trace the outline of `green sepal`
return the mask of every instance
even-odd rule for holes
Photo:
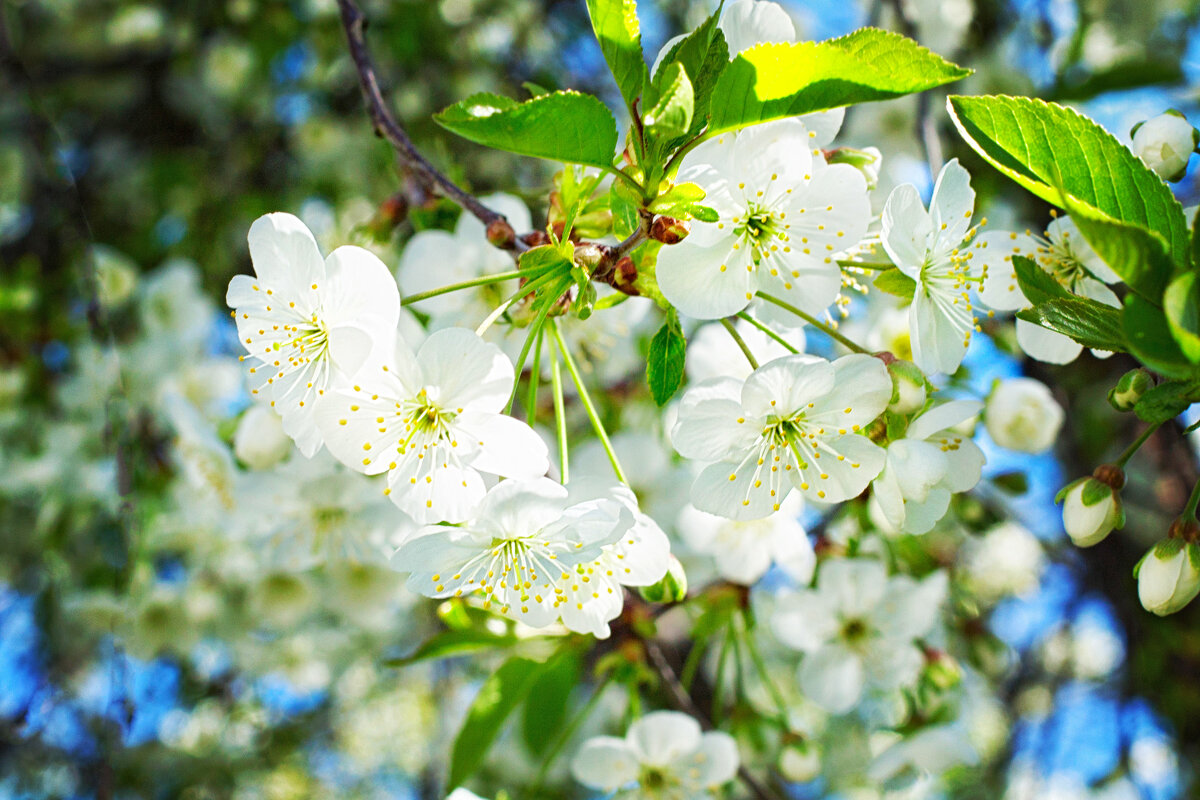
[[[1186,546],[1184,540],[1179,538],[1167,538],[1157,542],[1152,551],[1155,557],[1160,560],[1167,560],[1177,555]]]
[[[1075,486],[1084,481],[1091,480],[1090,476],[1085,476],[1069,483],[1061,488],[1054,498],[1056,504],[1061,504],[1067,495]]]
[[[1089,507],[1094,506],[1109,499],[1113,496],[1113,489],[1106,484],[1093,478],[1089,478],[1085,484],[1081,494],[1081,501],[1085,507]]]

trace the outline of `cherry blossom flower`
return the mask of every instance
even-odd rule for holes
[[[427,526],[399,548],[392,562],[397,569],[410,572],[409,589],[430,597],[456,597],[474,594],[484,598],[484,606],[537,628],[549,626],[561,616],[570,628],[574,612],[583,610],[582,589],[562,587],[594,586],[594,591],[620,596],[619,588],[597,576],[595,563],[605,555],[604,547],[628,536],[635,523],[632,512],[619,500],[602,498],[571,504],[566,487],[541,477],[531,481],[504,480],[488,491],[472,518],[459,527],[449,525]],[[589,619],[580,628],[595,624]]]
[[[388,494],[396,505],[421,524],[467,520],[486,491],[481,473],[528,479],[544,475],[548,468],[547,447],[527,424],[501,413],[511,394],[514,378],[512,363],[500,350],[466,329],[448,328],[431,334],[414,355],[402,341],[396,341],[394,353],[388,360],[367,369],[354,384],[329,393],[316,412],[329,451],[342,462],[366,474],[388,473]]]
[[[381,345],[394,339],[400,311],[399,293],[393,277],[380,260],[366,249],[350,246],[339,247],[323,260],[313,235],[299,219],[289,214],[275,213],[258,218],[247,235],[256,276],[237,275],[230,282],[225,302],[233,308],[240,342],[245,347],[255,385],[251,392],[268,396],[271,406],[282,416],[284,429],[306,456],[311,456],[321,447],[322,437],[312,410],[320,398],[339,381],[351,379]]]
[[[700,511],[689,504],[680,511],[677,527],[683,540],[695,551],[712,556],[718,575],[730,581],[750,586],[760,579],[774,563],[798,583],[807,584],[813,576],[816,560],[812,546],[798,516],[804,504],[801,495],[792,493],[784,500],[780,510],[762,519],[742,521],[730,520]]]
[[[842,274],[835,255],[857,244],[866,233],[871,210],[864,176],[852,166],[812,159],[810,131],[798,120],[782,120],[719,136],[700,145],[685,158],[678,180],[699,184],[707,193],[704,202],[720,215],[716,223],[694,222],[692,232],[683,242],[661,249],[655,273],[664,296],[685,315],[715,320],[743,310],[759,289],[771,293],[814,315],[822,313],[838,297]]]
[[[967,172],[955,159],[947,163],[938,176],[928,211],[924,206],[915,187],[908,183],[895,188],[888,198],[882,216],[881,242],[888,255],[899,270],[916,282],[916,289],[909,311],[913,360],[925,372],[950,374],[956,371],[966,352],[975,323],[970,295],[969,253],[962,245],[970,234],[975,195]]]
[[[700,510],[737,520],[761,518],[781,509],[784,499],[794,486],[812,501],[841,502],[859,494],[884,466],[884,450],[859,433],[885,410],[892,393],[892,382],[882,362],[871,356],[855,354],[831,362],[808,355],[788,355],[761,366],[743,382],[728,378],[705,381],[689,389],[680,404],[672,436],[675,448],[685,457],[714,462],[703,470],[692,487],[691,502]]]
[[[631,725],[625,737],[599,736],[586,740],[572,760],[571,771],[576,780],[588,787],[605,792],[627,790],[617,796],[665,800],[708,800],[724,784],[736,775],[739,757],[734,739],[721,731],[702,732],[699,724],[687,714],[670,711],[657,711],[645,715]]]
[[[919,582],[903,575],[889,577],[883,563],[863,558],[827,561],[820,568],[816,588],[781,596],[772,622],[781,642],[805,653],[798,675],[802,692],[818,705],[831,713],[842,714],[854,709],[868,688],[885,691],[911,685],[918,677],[924,660],[915,640],[928,634],[936,623],[947,589],[947,575],[938,571]]]
[[[928,532],[947,512],[952,494],[968,491],[978,483],[985,458],[979,446],[954,428],[979,414],[984,405],[977,401],[951,401],[927,409],[910,421],[904,437],[891,441],[888,446],[885,467],[872,483],[871,502],[893,530],[916,534]]]

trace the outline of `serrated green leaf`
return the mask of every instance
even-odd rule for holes
[[[543,664],[526,658],[514,657],[507,661],[486,679],[470,708],[453,744],[447,790],[458,787],[479,768],[508,716],[527,695],[542,671]]]
[[[1135,413],[1141,420],[1153,424],[1159,424],[1175,418],[1200,398],[1200,382],[1193,380],[1165,382],[1147,391],[1134,406]]]
[[[492,649],[512,646],[518,641],[517,637],[510,635],[499,635],[485,631],[473,630],[448,630],[436,634],[421,644],[409,655],[400,658],[385,660],[384,665],[390,667],[401,667],[422,661],[443,658]]]
[[[556,738],[566,718],[571,692],[579,682],[582,671],[582,662],[577,651],[569,646],[547,661],[541,673],[531,688],[523,710],[522,729],[523,740],[532,755],[541,756]]]
[[[1126,352],[1128,347],[1122,327],[1121,311],[1089,299],[1077,297],[1051,299],[1018,313],[1017,317],[1065,335],[1086,347],[1113,352]]]
[[[486,93],[474,95],[440,112],[433,118],[443,127],[475,143],[513,153],[559,161],[607,168],[611,166],[617,144],[616,121],[606,106],[593,96],[571,91],[559,91],[519,103],[508,98]]]
[[[1014,254],[1012,261],[1017,278],[1018,284],[1024,296],[1033,306],[1057,298],[1067,298],[1072,296],[1051,274],[1027,257]]]
[[[1002,96],[950,96],[948,104],[953,121],[967,142],[996,168],[1029,191],[1054,205],[1063,205],[1058,186],[1074,200],[1098,210],[1116,220],[1144,227],[1162,235],[1174,266],[1182,268],[1186,264],[1187,226],[1179,203],[1164,182],[1118,140],[1093,121],[1067,108],[1031,98]]]
[[[821,42],[779,43],[762,44],[737,55],[717,80],[710,102],[710,135],[758,123],[864,102],[893,98],[937,87],[964,78],[971,72],[949,62],[899,34],[866,27],[842,37]]]
[[[915,295],[916,281],[897,268],[890,268],[879,273],[873,281],[873,285],[881,291],[901,298],[910,303]]]
[[[614,181],[608,195],[609,205],[613,219],[613,234],[620,239],[624,239],[631,235],[639,226],[638,209],[636,204],[630,200],[626,193],[618,188],[624,185],[621,181]]]
[[[716,82],[729,63],[728,45],[718,25],[721,7],[704,22],[670,49],[656,72],[646,98],[647,102],[656,102],[667,69],[671,64],[678,63],[684,67],[692,84],[694,92],[693,122],[689,134],[697,134],[707,121],[711,95]]]
[[[1157,306],[1174,270],[1167,252],[1166,242],[1160,235],[1140,225],[1116,220],[1102,212],[1066,197],[1063,202],[1081,233],[1097,254],[1131,289]]]
[[[1200,363],[1200,284],[1197,280],[1197,272],[1188,271],[1175,278],[1167,287],[1162,297],[1162,305],[1169,329],[1184,356],[1193,363]]]
[[[678,62],[665,67],[664,82],[657,104],[643,113],[643,120],[647,133],[653,137],[667,139],[685,135],[691,126],[694,107],[694,99],[693,88],[685,68]]]
[[[1173,336],[1163,311],[1138,295],[1130,294],[1125,299],[1125,305],[1122,315],[1122,324],[1130,352],[1147,367],[1167,377],[1180,379],[1195,375],[1196,369],[1183,354]]]
[[[587,6],[595,35],[620,91],[627,104],[631,105],[649,81],[649,73],[642,48],[636,0],[587,0]]]
[[[686,353],[686,340],[675,316],[670,314],[668,319],[652,339],[647,359],[646,377],[651,394],[657,405],[661,407],[666,404],[679,388],[683,381]]]

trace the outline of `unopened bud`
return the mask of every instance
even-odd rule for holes
[[[550,237],[545,231],[539,230],[535,230],[523,235],[521,239],[530,249],[546,245],[551,243]]]
[[[604,259],[606,254],[602,246],[590,243],[586,243],[575,246],[573,253],[573,260],[575,264],[582,268],[589,275],[601,264]]]
[[[502,217],[494,220],[488,224],[486,231],[486,236],[489,243],[494,246],[501,249],[512,249],[516,239],[516,234],[510,223]]]
[[[1160,541],[1145,555],[1135,568],[1134,574],[1138,582],[1139,600],[1145,609],[1159,616],[1165,616],[1179,611],[1194,599],[1200,591],[1200,545],[1193,541],[1186,541],[1182,538],[1169,538]]]
[[[1125,518],[1118,488],[1096,477],[1087,477],[1076,480],[1062,489],[1056,498],[1056,502],[1063,502],[1063,521],[1065,530],[1075,544],[1080,547],[1090,547],[1102,541],[1113,530],[1123,527]],[[1117,482],[1113,476],[1112,481]]]
[[[614,287],[627,294],[638,294],[634,284],[638,276],[638,271],[631,257],[625,256],[618,260],[614,268],[613,283]]]
[[[1113,408],[1118,411],[1125,412],[1132,410],[1141,397],[1155,385],[1152,375],[1146,370],[1142,368],[1137,368],[1124,374],[1118,382],[1116,386],[1109,390],[1108,399]]]
[[[873,189],[877,187],[882,160],[881,152],[876,147],[869,147],[861,149],[846,147],[841,147],[825,152],[826,161],[830,164],[847,164],[854,167],[860,171],[866,180],[868,189]]]
[[[690,231],[690,225],[685,221],[670,217],[661,215],[655,217],[650,225],[649,238],[667,245],[677,244],[687,237]]]
[[[820,754],[816,745],[810,742],[802,740],[789,743],[781,750],[777,765],[780,773],[786,780],[798,783],[807,783],[818,777],[821,771],[821,765]]]
[[[925,679],[933,686],[942,690],[947,690],[956,686],[961,682],[962,670],[956,659],[943,651],[930,650],[925,653],[927,661],[924,674]]]
[[[894,413],[906,415],[918,411],[924,406],[926,399],[925,374],[911,361],[895,359],[887,367],[893,383],[893,391],[888,410]]]
[[[241,417],[234,435],[234,450],[236,457],[253,469],[264,470],[276,465],[288,456],[292,448],[292,440],[284,431],[279,415],[264,405],[252,405]]]
[[[1133,152],[1163,179],[1174,182],[1184,178],[1190,156],[1200,143],[1200,133],[1189,123],[1181,112],[1173,109],[1136,125],[1131,131]]]
[[[673,603],[682,602],[687,596],[688,584],[686,574],[682,565],[675,556],[671,554],[669,565],[666,573],[657,583],[640,588],[639,592],[643,599],[655,603]]]

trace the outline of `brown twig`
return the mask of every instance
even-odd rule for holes
[[[506,249],[523,250],[525,246],[504,216],[490,209],[443,174],[418,151],[407,134],[388,109],[381,90],[365,39],[366,18],[353,0],[338,0],[341,17],[369,115],[376,132],[391,144],[404,171],[429,193],[446,197],[477,218],[492,230],[500,228],[495,238],[505,243]]]

